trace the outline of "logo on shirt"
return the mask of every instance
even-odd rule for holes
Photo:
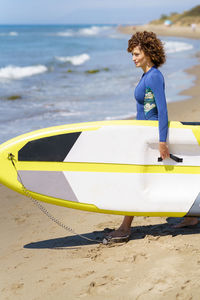
[[[145,115],[150,111],[155,108],[156,108],[156,104],[155,99],[153,92],[150,88],[146,88],[145,92],[144,103],[144,111]]]

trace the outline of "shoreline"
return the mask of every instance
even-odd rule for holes
[[[188,69],[187,69],[183,71],[187,73],[195,76],[195,79],[192,86],[187,89],[183,90],[179,93],[179,95],[183,95],[188,97],[187,99],[176,102],[171,102],[167,104],[168,108],[169,118],[169,120],[176,121],[183,121],[200,122],[200,101],[199,97],[200,83],[200,63],[198,63],[198,64]]]
[[[198,26],[197,26],[195,31],[191,31],[193,30],[188,26],[182,26],[172,25],[168,27],[164,25],[158,25],[147,24],[143,25],[138,25],[134,26],[128,25],[122,26],[124,25],[119,25],[117,28],[118,31],[123,34],[133,34],[137,31],[152,31],[161,36],[171,36],[188,38],[195,39],[200,39],[200,27]]]

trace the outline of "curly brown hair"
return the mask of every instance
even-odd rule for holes
[[[165,63],[166,59],[164,48],[163,44],[160,39],[158,39],[155,33],[146,31],[142,31],[144,32],[136,32],[131,38],[128,42],[128,46],[127,50],[128,52],[132,52],[134,48],[138,46],[140,47],[143,52],[144,50],[145,55],[150,57],[151,61],[153,62],[156,67],[158,67]]]

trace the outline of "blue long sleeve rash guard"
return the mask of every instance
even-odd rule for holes
[[[148,71],[149,72],[144,73],[140,81],[135,89],[135,98],[137,102],[137,120],[159,120],[159,132],[160,142],[166,142],[168,130],[168,117],[166,100],[165,95],[165,87],[164,78],[161,72],[154,66]]]

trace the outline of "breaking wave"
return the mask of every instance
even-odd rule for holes
[[[73,29],[69,29],[65,31],[59,32],[56,33],[57,36],[69,37],[74,36],[96,36],[102,34],[106,34],[108,32],[113,28],[109,26],[90,26],[92,27],[87,27],[81,28],[77,30]]]
[[[166,41],[168,42],[164,42],[165,49],[167,53],[173,53],[185,51],[193,49],[193,45],[188,43],[175,41]]]
[[[61,62],[68,62],[75,66],[84,64],[84,63],[90,59],[90,56],[87,54],[80,54],[82,55],[72,56],[60,57],[56,57],[57,60]]]
[[[20,79],[26,77],[28,77],[46,72],[47,71],[47,67],[43,65],[32,66],[22,67],[14,66],[10,65],[3,68],[0,68],[0,79]]]
[[[18,36],[19,35],[18,32],[12,31],[13,32],[4,33],[0,33],[0,36]]]

